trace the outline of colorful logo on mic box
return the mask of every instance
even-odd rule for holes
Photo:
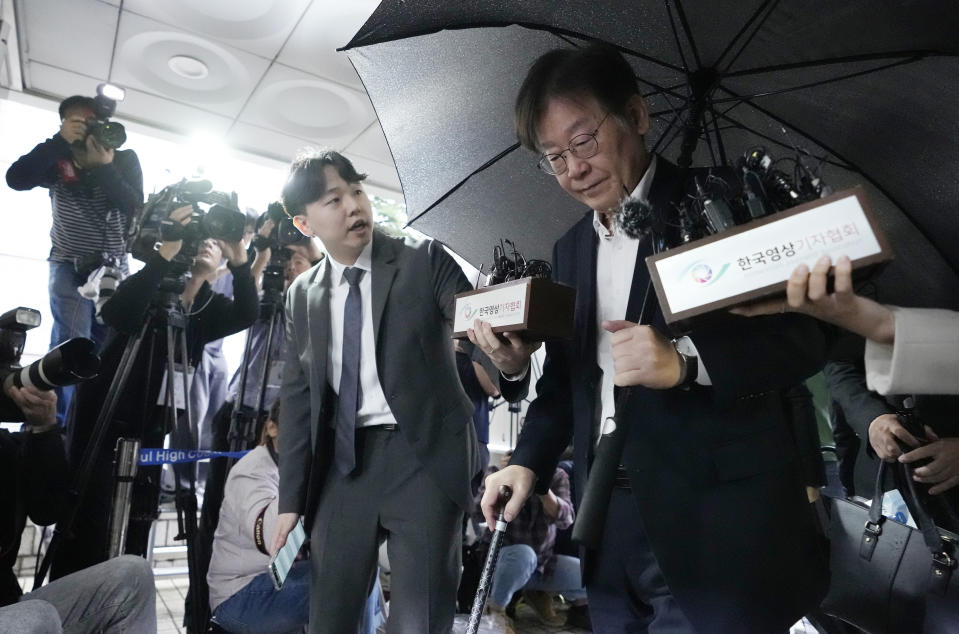
[[[464,302],[461,311],[461,315],[464,320],[471,320],[477,315],[479,308],[473,308],[469,302]]]
[[[691,281],[696,285],[701,287],[713,285],[726,273],[729,268],[729,263],[724,263],[717,268],[704,261],[700,260],[689,265],[679,276],[680,281]]]

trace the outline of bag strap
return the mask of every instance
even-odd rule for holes
[[[869,509],[869,513],[860,542],[860,557],[867,561],[871,560],[880,535],[882,534],[882,525],[886,519],[881,513],[883,494],[883,478],[887,466],[885,462],[880,460],[877,472],[873,498]]]
[[[915,520],[924,541],[932,556],[932,566],[929,582],[929,592],[940,595],[945,596],[952,573],[957,567],[957,561],[955,555],[955,545],[941,535],[933,519],[923,503],[916,483],[913,477],[914,467],[909,464],[901,464],[897,476],[900,491]]]

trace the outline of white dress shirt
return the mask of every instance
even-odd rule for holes
[[[372,314],[372,300],[371,279],[373,274],[371,257],[372,241],[363,249],[353,266],[365,270],[359,284],[361,295],[363,321],[361,331],[360,381],[362,400],[357,415],[357,427],[362,427],[396,423],[381,386],[377,372]],[[348,267],[328,255],[327,260],[331,270],[330,310],[331,322],[330,338],[327,354],[327,374],[334,390],[338,393],[342,367],[343,323],[345,304],[350,287],[342,272]]]
[[[602,321],[625,319],[640,240],[628,237],[615,223],[610,230],[602,223],[599,213],[594,210],[593,227],[599,237],[596,273],[597,303],[597,362],[602,372],[600,391],[601,401],[600,434],[608,433],[614,429],[613,418],[615,412],[614,389],[614,364],[611,349],[612,334],[602,327]],[[656,172],[657,156],[653,154],[646,171],[631,195],[648,204],[650,189]],[[702,361],[699,357],[699,370],[696,382],[705,385],[711,384]],[[690,340],[687,346],[695,352],[695,347]]]

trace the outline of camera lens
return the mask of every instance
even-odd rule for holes
[[[9,374],[4,381],[4,387],[29,385],[41,390],[50,390],[60,386],[71,385],[95,377],[99,371],[100,359],[94,351],[96,346],[92,340],[85,338],[73,338],[52,349],[41,358],[29,365]]]

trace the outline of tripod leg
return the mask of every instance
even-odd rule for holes
[[[72,486],[67,492],[65,503],[67,509],[62,520],[57,523],[46,554],[35,576],[33,590],[42,586],[65,536],[70,534],[82,501],[86,493],[96,460],[99,456],[104,439],[138,354],[145,334],[150,324],[150,319],[144,321],[139,333],[131,337],[127,342],[108,391],[106,401],[98,416],[86,448],[78,467],[71,478]]]

